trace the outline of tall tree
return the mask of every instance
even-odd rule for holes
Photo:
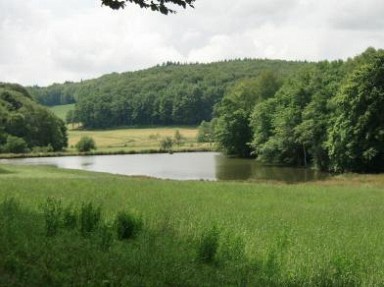
[[[222,150],[228,154],[237,155],[243,157],[249,157],[251,153],[250,143],[252,139],[252,130],[250,126],[250,117],[254,107],[263,101],[273,96],[280,86],[280,82],[275,74],[269,71],[265,71],[254,79],[241,81],[235,85],[223,99],[217,109],[217,124],[215,128],[216,139]]]
[[[383,111],[384,103],[384,51],[380,50],[373,54],[371,53],[365,59],[351,74],[343,84],[339,92],[332,101],[334,108],[334,114],[330,121],[328,132],[329,135],[327,145],[329,150],[330,162],[330,168],[334,171],[384,171],[384,115]]]
[[[292,165],[305,165],[307,160],[307,148],[299,139],[295,134],[295,129],[302,121],[302,111],[311,98],[311,88],[310,84],[313,67],[308,67],[295,75],[285,82],[273,98],[256,106],[253,112],[251,124],[254,132],[252,144],[256,156],[261,160],[268,162],[289,164]]]

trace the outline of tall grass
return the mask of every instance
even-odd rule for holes
[[[53,286],[57,285],[94,286],[105,284],[113,286],[381,286],[384,282],[384,247],[382,243],[384,236],[384,210],[382,206],[384,195],[381,176],[375,181],[344,181],[296,185],[213,182],[179,182],[125,177],[74,171],[63,171],[46,167],[3,167],[11,172],[0,176],[0,286]],[[134,236],[127,235],[136,221],[141,222]],[[52,223],[55,231],[54,236],[48,236],[47,228]],[[47,214],[54,218],[47,221]],[[49,202],[49,208],[41,209]]]

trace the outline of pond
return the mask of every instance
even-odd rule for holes
[[[0,163],[15,164],[42,165],[51,165],[61,168],[103,172],[126,175],[137,176],[146,176],[165,179],[186,180],[270,180],[281,181],[289,183],[303,182],[326,179],[328,174],[314,170],[302,168],[293,168],[264,165],[250,159],[229,158],[219,153],[211,152],[197,152],[195,153],[152,154],[112,155],[82,156],[30,158],[0,160]]]

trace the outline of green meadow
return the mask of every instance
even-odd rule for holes
[[[75,109],[75,104],[65,104],[67,105],[62,105],[52,106],[50,109],[53,113],[61,119],[65,121],[66,120],[66,116],[69,111]]]
[[[181,138],[180,143],[174,143],[172,147],[172,151],[199,151],[214,150],[215,148],[212,144],[206,143],[201,143],[197,141],[198,129],[196,126],[186,126],[164,127],[160,126],[136,127],[124,127],[107,129],[91,130],[84,130],[77,124],[67,124],[68,146],[65,153],[72,154],[77,152],[75,147],[77,142],[84,136],[93,138],[98,149],[93,153],[124,153],[147,152],[159,152],[161,148],[161,141],[168,137],[175,140],[176,131],[180,132]],[[58,117],[65,121],[67,111],[74,110],[75,104],[69,104],[65,105],[51,106],[50,110]]]
[[[130,152],[160,151],[161,145],[161,141],[167,137],[174,139],[177,131],[179,132],[182,138],[179,144],[174,143],[172,147],[172,151],[181,151],[212,150],[213,146],[208,143],[201,143],[197,142],[198,131],[197,127],[142,127],[138,128],[130,127],[122,128],[103,130],[83,130],[69,129],[68,134],[68,152],[74,152],[76,143],[83,137],[85,136],[93,138],[97,147],[97,152],[119,152],[123,153]]]
[[[384,209],[382,203],[384,199],[384,177],[380,175],[361,176],[345,175],[327,181],[292,185],[273,183],[180,181],[162,180],[58,169],[51,167],[3,166],[0,171],[0,286],[380,286],[384,284]]]

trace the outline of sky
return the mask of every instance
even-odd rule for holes
[[[24,85],[38,85],[42,86],[67,81],[76,81],[98,77],[106,73],[133,71],[148,68],[167,61],[180,62],[199,62],[203,63],[238,58],[262,58],[311,61],[345,59],[355,56],[369,47],[384,48],[384,0],[200,0],[196,0],[194,9],[176,9],[178,13],[166,16],[128,4],[124,10],[115,11],[101,5],[101,0],[0,0],[0,82],[12,82]]]

